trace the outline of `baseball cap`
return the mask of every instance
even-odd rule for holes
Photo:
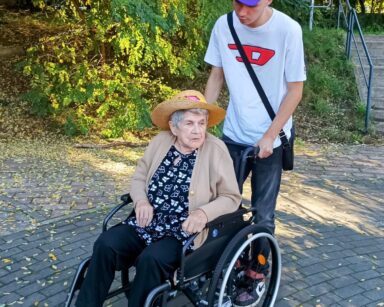
[[[235,0],[238,2],[243,4],[247,6],[255,6],[261,1],[259,0]]]

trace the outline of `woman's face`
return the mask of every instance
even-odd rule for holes
[[[205,139],[205,135],[207,127],[207,116],[203,114],[198,114],[187,111],[184,114],[183,119],[178,123],[178,127],[173,126],[172,122],[169,122],[171,131],[177,137],[176,143],[178,146],[180,151],[185,154],[189,153],[198,148],[204,143]]]

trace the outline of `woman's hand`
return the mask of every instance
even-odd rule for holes
[[[184,232],[192,234],[193,233],[201,232],[204,228],[206,224],[208,221],[208,219],[206,215],[202,209],[199,209],[192,211],[188,217],[184,222],[182,225],[182,229]]]
[[[148,226],[151,222],[153,218],[153,208],[151,204],[146,200],[141,200],[136,203],[135,208],[136,217],[137,223],[139,227],[144,227]]]

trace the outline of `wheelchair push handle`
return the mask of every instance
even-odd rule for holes
[[[245,151],[249,154],[249,158],[256,158],[260,150],[259,146],[256,146],[248,145],[240,143],[230,140],[225,140],[225,144],[228,145],[232,146],[231,145],[240,147],[244,148],[244,153]]]
[[[245,149],[243,154],[245,159],[256,159],[260,151],[260,147],[258,146],[250,146]]]

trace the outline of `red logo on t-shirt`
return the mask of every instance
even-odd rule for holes
[[[245,45],[243,45],[243,48],[248,59],[251,64],[255,64],[261,66],[265,65],[275,54],[274,50],[267,49],[255,46]],[[228,44],[229,49],[233,50],[237,50],[238,49],[236,45],[237,44]],[[236,56],[237,61],[242,62],[243,62],[241,56]]]

